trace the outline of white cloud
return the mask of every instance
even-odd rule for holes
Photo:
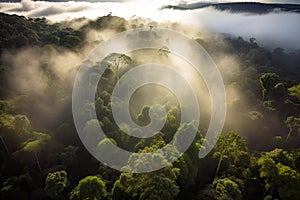
[[[170,0],[165,1],[155,0],[138,0],[115,2],[100,2],[96,3],[82,2],[49,2],[39,1],[33,2],[28,0],[24,0],[20,3],[0,3],[0,11],[15,14],[23,15],[29,17],[46,17],[51,20],[58,21],[67,19],[80,17],[95,18],[105,15],[109,13],[129,19],[133,16],[139,16],[145,18],[149,18],[160,22],[166,20],[189,24],[192,28],[197,27],[202,30],[207,29],[216,32],[227,33],[246,38],[255,37],[262,44],[272,47],[280,46],[285,48],[300,49],[300,14],[292,13],[271,13],[264,15],[256,15],[234,14],[227,12],[217,11],[211,8],[207,8],[198,10],[192,10],[182,11],[169,9],[163,10],[159,9],[164,5],[183,2],[180,0],[176,1]]]
[[[284,13],[280,12],[274,13],[270,13],[263,15],[249,15],[237,13],[222,12],[209,8],[207,9],[190,11],[185,13],[182,17],[182,21],[190,22],[194,26],[198,26],[205,27],[209,29],[214,32],[226,33],[231,34],[237,36],[241,36],[247,39],[253,37],[255,37],[259,43],[272,48],[281,47],[288,49],[300,49],[300,14],[294,13]]]

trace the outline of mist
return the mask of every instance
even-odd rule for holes
[[[27,17],[45,17],[53,22],[58,21],[68,20],[80,17],[84,17],[92,19],[111,13],[117,16],[123,17],[126,19],[132,19],[138,17],[146,19],[148,18],[154,21],[161,22],[175,22],[192,27],[197,27],[198,31],[205,32],[210,31],[210,32],[230,34],[236,36],[240,36],[246,39],[252,38],[256,38],[257,43],[265,47],[272,49],[279,47],[289,50],[295,50],[300,49],[300,14],[284,12],[274,12],[262,15],[254,14],[233,13],[226,11],[219,11],[212,8],[205,8],[201,9],[180,11],[181,10],[161,9],[164,5],[170,4],[175,5],[179,3],[175,1],[152,1],[138,0],[134,1],[104,2],[49,2],[23,0],[19,3],[0,3],[0,11],[13,14],[23,15]],[[263,1],[266,2],[277,2],[275,1]]]
[[[201,29],[207,29],[212,32],[229,34],[235,36],[240,36],[245,39],[256,38],[258,43],[263,46],[267,47],[271,49],[279,47],[289,50],[295,50],[300,48],[300,38],[298,37],[300,34],[300,14],[293,13],[275,12],[262,15],[239,14],[226,11],[218,11],[211,8],[188,11],[176,11],[178,15],[182,14],[181,20],[185,23],[190,24],[193,26],[197,26]]]
[[[65,49],[56,49],[52,47],[47,46],[43,47],[32,47],[19,50],[7,51],[2,52],[1,61],[4,64],[11,67],[9,71],[6,73],[7,81],[7,89],[8,91],[7,98],[12,100],[15,111],[17,111],[27,115],[31,122],[32,126],[38,129],[43,128],[49,128],[57,127],[65,117],[71,103],[70,94],[72,90],[74,80],[77,70],[85,55]]]
[[[133,6],[135,2],[101,3],[94,3],[92,9],[89,3],[82,2],[78,3],[62,2],[58,3],[25,1],[14,4],[4,3],[0,10],[5,10],[9,13],[23,14],[28,17],[43,16],[50,20],[48,23],[61,22],[61,27],[70,27],[78,30],[90,22],[89,17],[99,16],[99,12],[94,12],[97,6],[103,5],[103,14],[107,16],[109,10],[104,5],[116,6],[112,15],[117,11],[116,15],[122,16],[129,20],[122,31],[140,27],[146,28],[150,26],[165,28],[169,28],[184,34],[191,38],[200,39],[206,43],[214,46],[217,51],[212,52],[213,59],[221,72],[227,91],[227,103],[230,111],[227,116],[227,122],[224,130],[234,129],[246,137],[253,126],[251,119],[245,114],[252,110],[247,99],[247,94],[242,91],[234,85],[236,80],[234,77],[243,73],[242,61],[238,59],[236,55],[226,52],[228,45],[220,33],[225,33],[236,36],[242,36],[245,40],[254,37],[257,43],[272,49],[279,46],[290,50],[299,49],[300,45],[300,25],[299,14],[287,13],[271,13],[264,15],[256,15],[236,14],[218,11],[211,8],[189,11],[167,10],[161,10],[161,3],[151,5],[153,9],[140,15],[132,15],[135,11],[123,9],[127,6]],[[87,57],[91,49],[101,42],[107,40],[119,32],[116,26],[118,22],[109,21],[99,30],[91,28],[85,31],[85,45],[76,50],[65,49],[58,47],[29,47],[2,53],[2,61],[13,68],[12,72],[8,75],[9,81],[10,97],[14,99],[14,95],[31,96],[36,97],[33,108],[23,108],[34,125],[51,129],[59,125],[63,120],[66,110],[70,109],[72,89],[76,73],[83,60]],[[209,122],[210,110],[210,102],[209,95],[201,77],[196,77],[194,70],[187,70],[187,65],[170,56],[170,61],[165,64],[175,64],[185,77],[191,81],[197,92],[199,98],[200,109],[203,117],[200,123],[204,130]],[[147,104],[153,93],[146,96],[147,92],[141,92],[143,99],[139,98],[139,108],[133,112],[135,116],[141,111],[143,102]],[[275,115],[269,122],[277,125],[279,121]],[[255,133],[252,137],[254,141],[259,137]],[[133,57],[137,60],[142,59],[141,55]],[[157,89],[157,94],[165,92]],[[75,17],[86,16],[80,20]],[[243,109],[239,109],[238,105],[242,105]],[[172,107],[174,102],[170,100]]]

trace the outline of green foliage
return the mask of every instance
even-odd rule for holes
[[[263,114],[257,111],[250,111],[249,114],[250,119],[254,121],[257,120],[263,119]]]
[[[300,101],[300,84],[298,84],[293,86],[289,88],[288,87],[288,91],[290,96],[295,98]]]
[[[44,133],[38,132],[33,132],[34,140],[30,140],[24,144],[24,148],[23,146],[22,151],[27,152],[39,153],[44,147],[46,143],[50,138],[50,136]]]
[[[295,161],[292,155],[292,154],[285,150],[276,148],[277,149],[275,149],[271,151],[266,153],[266,156],[272,158],[276,163],[280,163],[291,167],[294,168],[296,167],[294,165]]]
[[[30,185],[32,182],[32,177],[28,174],[21,174],[21,175],[13,177],[8,178],[3,184],[3,186],[0,191],[0,198],[3,199],[11,199],[15,200],[20,199],[29,199],[28,194],[27,196],[27,191],[30,187]]]
[[[111,29],[118,31],[116,32],[120,32],[125,31],[128,24],[128,22],[123,18],[116,16],[111,16],[110,14],[105,16],[99,17],[95,20],[91,21],[82,28],[86,29],[84,28],[90,28],[96,30],[103,30],[108,29],[113,30]]]
[[[64,165],[69,166],[73,165],[77,163],[77,157],[76,153],[78,149],[78,147],[75,147],[70,145],[66,147],[65,147],[63,151],[60,155],[61,160]]]
[[[58,172],[49,173],[46,178],[45,185],[45,190],[48,196],[49,196],[52,198],[58,199],[62,194],[67,185],[67,175],[66,171],[56,171]]]
[[[77,36],[71,35],[66,35],[66,36],[62,38],[61,43],[62,45],[71,49],[77,46],[81,43],[81,39]]]
[[[263,99],[269,99],[271,94],[270,94],[271,92],[279,82],[280,81],[280,77],[277,74],[273,73],[264,73],[260,78],[260,83],[263,90]]]
[[[137,116],[137,120],[140,125],[145,126],[149,124],[150,123],[150,119],[149,114],[150,106],[145,106],[142,108],[142,112]]]
[[[179,187],[177,186],[175,181],[178,174],[178,169],[169,167],[162,169],[156,172],[145,173],[143,174],[138,174],[122,173],[119,179],[115,183],[112,191],[112,195],[114,199],[120,199],[128,197],[130,199],[136,199],[143,200],[147,199],[151,200],[162,199],[172,200],[178,195],[179,191]]]
[[[98,200],[105,199],[107,196],[106,186],[102,179],[96,176],[87,176],[79,181],[79,184],[74,188],[70,194],[70,198],[72,199],[85,200]]]
[[[169,54],[171,53],[168,47],[166,46],[161,47],[158,51],[159,55],[163,56],[168,57]]]
[[[293,132],[295,132],[299,134],[300,134],[300,118],[295,117],[293,116],[289,116],[285,121],[286,126],[289,128],[289,132],[286,138],[286,140],[287,142]]]
[[[229,132],[221,134],[215,147],[216,152],[220,152],[219,161],[216,171],[216,175],[218,174],[220,166],[224,156],[226,154],[235,160],[240,156],[244,153],[243,152],[247,151],[247,146],[246,148],[245,140],[242,139],[240,135],[233,131],[229,131]]]
[[[228,199],[241,200],[242,198],[242,193],[238,185],[233,181],[228,178],[223,178],[225,179],[219,179],[215,180],[213,184],[214,184],[217,191],[220,195],[220,199]]]
[[[121,68],[126,66],[132,62],[132,59],[128,56],[124,54],[114,53],[111,54],[104,59],[104,61],[108,62],[112,68],[113,69],[114,69],[116,74],[118,74],[118,72]]]
[[[0,40],[0,48],[17,48],[26,46],[50,44],[61,45],[69,48],[73,48],[77,46],[82,43],[83,36],[82,32],[78,31],[68,28],[61,28],[55,24],[50,25],[45,18],[39,19],[28,19],[14,15],[7,15],[1,12],[0,17],[0,21],[1,27],[0,32],[2,36]]]
[[[299,172],[298,172],[290,167],[282,164],[280,162],[276,164],[274,160],[271,158],[263,157],[258,160],[258,164],[260,167],[260,177],[264,179],[265,181],[265,189],[270,192],[268,193],[274,197],[276,195],[275,191],[278,191],[279,198],[284,200],[291,199],[296,199],[299,197],[300,193],[300,176]]]
[[[126,166],[126,171],[134,170],[137,171],[142,170],[146,167],[152,166],[150,167],[156,170],[156,163],[165,163],[167,167],[157,171],[146,173],[138,174],[126,173],[122,173],[119,179],[115,183],[112,191],[112,195],[114,199],[123,198],[119,195],[124,195],[125,198],[145,200],[146,199],[152,200],[159,199],[165,199],[172,200],[177,196],[179,192],[179,188],[177,185],[176,180],[180,173],[180,170],[177,168],[172,166],[172,164],[167,162],[166,158],[176,154],[176,150],[170,146],[169,150],[164,153],[168,155],[165,155],[159,151],[157,153],[147,154],[134,154],[130,157],[128,162],[128,166]],[[162,138],[155,140],[151,147],[147,147],[139,151],[139,153],[143,153],[152,152],[161,148]]]
[[[242,151],[246,151],[247,150],[245,140],[237,133],[233,131],[231,131],[221,134],[219,138],[215,148],[219,151],[221,152],[228,153],[233,154],[231,155],[237,154]]]
[[[238,184],[229,178],[222,178],[220,179],[215,179],[213,183],[209,185],[203,190],[200,193],[197,198],[197,199],[201,199],[224,200],[242,200],[242,193],[241,189]]]
[[[28,130],[30,123],[29,119],[24,115],[16,115],[15,118],[15,126],[18,131],[23,132]]]

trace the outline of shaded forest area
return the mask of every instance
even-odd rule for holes
[[[205,128],[198,126],[198,133],[193,143],[186,153],[168,167],[154,172],[142,174],[134,174],[116,171],[100,163],[88,153],[78,137],[73,121],[71,105],[72,87],[76,71],[89,51],[103,40],[94,33],[116,33],[138,27],[161,26],[153,22],[145,21],[126,21],[125,19],[109,15],[94,20],[80,19],[52,24],[44,18],[28,19],[24,17],[0,13],[0,36],[1,56],[0,79],[1,83],[0,94],[0,155],[1,169],[0,180],[1,184],[0,199],[138,199],[214,199],[218,200],[259,199],[300,199],[300,51],[290,52],[280,48],[270,50],[259,46],[253,37],[248,42],[241,37],[237,38],[226,35],[212,35],[193,38],[206,49],[218,65],[223,76],[227,92],[228,108],[225,128],[212,152],[202,160],[197,157],[204,140]],[[165,145],[178,128],[179,108],[175,106],[168,108],[166,124],[159,134],[148,140],[143,139],[137,140],[121,133],[113,121],[109,104],[113,86],[117,80],[116,71],[113,65],[105,71],[104,77],[100,81],[102,89],[97,95],[94,103],[97,110],[106,115],[98,117],[98,121],[88,121],[85,128],[87,134],[98,122],[112,140],[120,146],[135,152],[151,152]],[[147,125],[149,106],[145,105],[136,117],[136,123]],[[89,114],[90,104],[81,109],[83,113]],[[125,58],[127,61],[134,62],[133,58],[121,55],[117,59]],[[99,148],[104,148],[107,141],[103,140],[98,143]],[[185,128],[188,132],[192,125],[188,124]],[[164,25],[164,27],[177,27],[177,25]],[[77,60],[74,64],[67,59]]]

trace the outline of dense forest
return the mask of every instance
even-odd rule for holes
[[[122,18],[110,15],[91,20],[83,18],[53,23],[44,18],[28,18],[0,13],[0,45],[1,49],[0,72],[0,159],[1,163],[0,174],[0,199],[122,199],[126,200],[163,199],[214,199],[218,200],[259,199],[269,200],[274,199],[300,199],[300,50],[292,52],[279,47],[271,50],[261,47],[253,37],[248,40],[227,35],[213,34],[196,34],[193,38],[206,49],[219,68],[223,77],[227,94],[227,115],[223,131],[215,147],[205,158],[199,159],[198,154],[202,146],[207,127],[201,124],[197,127],[187,123],[184,132],[196,127],[197,134],[192,145],[177,161],[160,170],[141,174],[117,171],[101,163],[88,153],[79,138],[73,121],[72,110],[72,91],[75,75],[81,63],[91,50],[108,36],[130,29],[157,26],[171,28],[187,33],[187,28],[181,29],[178,24],[159,24],[149,20],[135,19],[128,21]],[[118,79],[115,61],[110,65],[99,82],[99,88],[95,97],[95,105],[98,119],[87,121],[84,130],[88,134],[93,131],[94,123],[99,123],[111,141],[123,148],[135,152],[150,152],[160,148],[169,142],[178,129],[180,109],[171,94],[166,95],[166,91],[157,89],[157,94],[165,97],[166,101],[162,102],[167,111],[167,120],[161,132],[153,137],[140,139],[129,136],[120,131],[113,119],[110,104],[112,89]],[[139,62],[139,52],[128,55],[122,55],[117,52],[106,59],[119,59],[118,63],[124,65],[122,74]],[[133,115],[137,124],[146,125],[149,121],[149,105],[143,105],[144,101],[135,103],[140,105]],[[168,49],[162,49],[157,56],[168,57]],[[89,116],[91,106],[87,104],[81,111]],[[99,148],[106,148],[107,138],[98,143]],[[90,81],[94,81],[93,74],[97,66],[90,71]],[[139,101],[146,93],[142,91],[136,96]],[[142,167],[143,163],[135,163],[135,167]],[[206,122],[209,116],[202,119]]]

